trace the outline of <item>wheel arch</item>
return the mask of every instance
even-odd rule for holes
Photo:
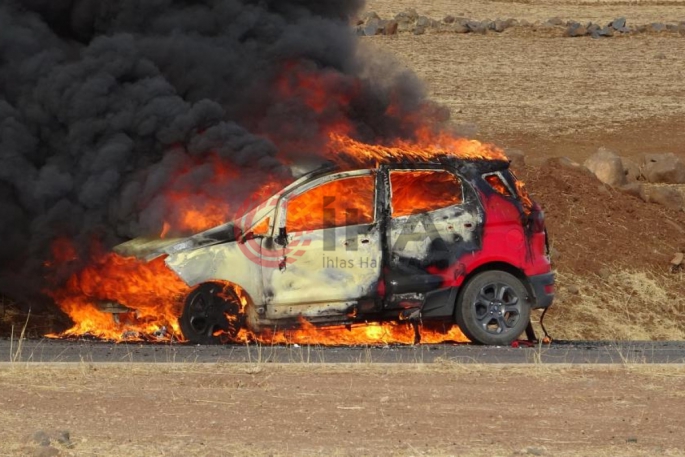
[[[531,284],[523,270],[507,262],[496,261],[494,262],[489,262],[481,265],[471,271],[466,275],[459,288],[459,292],[457,295],[455,306],[455,310],[461,298],[461,296],[469,281],[479,274],[486,271],[504,271],[511,274],[521,281],[530,296],[530,300],[534,299],[534,295]]]

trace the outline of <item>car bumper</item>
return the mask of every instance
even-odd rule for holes
[[[535,299],[533,306],[534,309],[547,308],[552,305],[554,297],[555,274],[552,272],[546,274],[531,276],[529,279]]]

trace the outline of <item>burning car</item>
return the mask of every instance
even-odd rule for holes
[[[323,167],[305,175],[233,221],[185,238],[149,241],[137,239],[118,246],[115,251],[122,256],[135,256],[149,261],[163,256],[167,267],[192,288],[185,298],[179,322],[184,338],[195,343],[213,343],[234,339],[243,328],[257,333],[267,328],[295,327],[305,322],[318,326],[395,321],[456,323],[471,341],[491,345],[510,344],[529,327],[531,309],[548,308],[553,302],[554,278],[547,253],[547,238],[542,210],[531,201],[505,160],[470,160],[442,157],[423,160],[388,162],[372,166],[341,168],[337,166]],[[121,305],[108,303],[113,311]]]

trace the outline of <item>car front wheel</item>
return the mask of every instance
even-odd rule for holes
[[[183,312],[179,320],[179,324],[184,337],[190,342],[200,344],[220,344],[234,341],[244,323],[244,315],[239,297],[230,286],[217,283],[206,283],[198,286],[189,294],[185,301]]]
[[[509,345],[523,333],[529,323],[531,306],[528,291],[522,282],[515,276],[504,271],[493,270],[480,273],[470,280],[460,294],[457,302],[455,320],[463,332],[472,342],[487,345]]]

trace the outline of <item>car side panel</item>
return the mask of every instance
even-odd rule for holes
[[[339,303],[341,312],[349,307],[348,302],[375,295],[381,268],[381,253],[378,227],[374,224],[369,226],[352,226],[293,233],[288,246],[294,246],[280,268],[263,268],[263,277],[267,305],[267,318],[288,317],[289,312],[298,315],[297,306],[319,303],[326,304],[322,312],[331,313],[336,312],[330,304]]]
[[[263,292],[261,280],[261,268],[259,259],[248,257],[240,248],[238,242],[230,242],[178,253],[167,257],[166,264],[171,269],[185,282],[190,286],[212,281],[225,281],[235,284],[244,290],[250,297],[256,306],[261,306],[263,302]]]

